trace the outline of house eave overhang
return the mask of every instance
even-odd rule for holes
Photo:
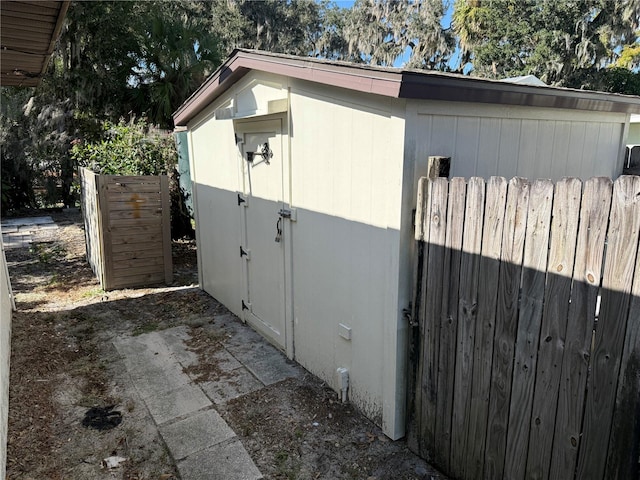
[[[33,1],[0,1],[0,86],[14,86],[33,87],[38,85],[45,73],[70,4],[70,0],[41,2]]]
[[[625,113],[640,113],[640,97],[553,87],[520,85],[491,80],[473,78],[460,75],[420,70],[407,70],[368,66],[343,62],[329,61],[249,50],[239,50],[234,51],[225,63],[212,74],[194,94],[190,96],[174,114],[175,126],[186,126],[188,122],[251,70],[261,71],[362,92],[396,98],[433,100],[556,108]]]

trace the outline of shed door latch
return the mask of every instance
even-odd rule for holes
[[[285,218],[290,219],[292,218],[292,211],[288,209],[283,208],[281,209],[280,209],[278,213],[281,218]]]

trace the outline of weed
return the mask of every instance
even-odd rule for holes
[[[102,288],[98,287],[97,287],[90,289],[83,292],[81,296],[83,298],[92,298],[97,296],[101,296],[105,294],[105,292]]]
[[[32,243],[30,247],[30,252],[36,256],[37,256],[39,262],[45,264],[49,264],[61,259],[66,256],[66,249],[62,245],[54,243]]]
[[[288,452],[284,450],[279,450],[274,457],[276,467],[279,474],[290,480],[294,480],[298,478],[298,476],[300,469],[300,462],[290,458]]]

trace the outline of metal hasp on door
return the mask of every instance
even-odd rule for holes
[[[285,283],[284,252],[286,240],[283,234],[283,225],[286,215],[284,205],[283,161],[282,146],[282,121],[277,119],[236,122],[235,127],[243,177],[243,195],[238,197],[238,203],[242,220],[242,237],[240,249],[240,257],[243,263],[244,292],[243,297],[243,318],[254,328],[282,349],[286,349],[286,336],[291,333],[286,332],[285,309]]]

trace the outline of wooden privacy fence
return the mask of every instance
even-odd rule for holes
[[[640,226],[640,177],[625,176],[613,182],[606,178],[594,178],[584,182],[570,178],[558,182],[500,178],[482,179],[420,179],[416,228],[420,259],[415,309],[419,325],[410,411],[409,443],[417,452],[457,479],[637,479],[640,448],[640,256],[638,250]]]
[[[83,167],[80,171],[82,191],[82,209],[84,220],[87,258],[103,289],[107,290],[161,283],[172,283],[172,268],[170,222],[170,202],[168,180],[167,176],[130,176],[98,175]]]

